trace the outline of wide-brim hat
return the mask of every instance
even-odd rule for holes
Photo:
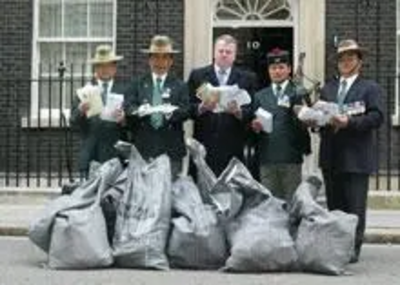
[[[355,40],[351,39],[346,39],[341,41],[340,41],[337,48],[337,54],[336,52],[337,57],[339,57],[345,53],[349,53],[353,52],[357,53],[361,56],[363,56],[367,52],[365,48],[360,47],[358,43]]]
[[[111,46],[107,45],[101,45],[96,48],[96,50],[94,58],[90,59],[90,63],[95,64],[102,64],[107,63],[120,61],[123,57],[124,56],[116,55]]]
[[[180,53],[180,51],[173,48],[173,42],[170,37],[163,35],[155,35],[151,40],[150,47],[147,49],[142,49],[141,52],[149,54],[175,54]]]

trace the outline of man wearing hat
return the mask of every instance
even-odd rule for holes
[[[355,252],[351,262],[357,262],[362,245],[365,227],[365,220],[369,175],[377,170],[377,161],[375,157],[376,151],[373,146],[373,131],[381,126],[383,119],[383,115],[380,101],[382,92],[381,88],[373,81],[364,79],[360,74],[364,52],[354,40],[343,40],[338,45],[337,54],[339,78],[327,82],[322,90],[321,99],[326,101],[335,102],[339,105],[340,113],[331,120],[330,125],[321,129],[321,140],[319,162],[322,169],[326,188],[327,205],[330,210],[340,210],[357,215],[359,219],[356,233]]]
[[[93,102],[83,101],[81,96],[76,95],[73,100],[70,122],[72,127],[79,130],[81,139],[81,145],[79,157],[79,170],[81,174],[81,178],[87,178],[89,169],[90,161],[96,161],[102,163],[116,156],[114,145],[118,140],[124,138],[124,130],[123,128],[125,116],[122,106],[112,111],[113,120],[104,120],[101,114],[91,115],[91,108],[94,108]],[[89,96],[90,90],[98,90],[104,107],[110,94],[120,94],[122,99],[125,86],[121,83],[114,79],[117,71],[117,63],[124,57],[115,55],[110,45],[101,45],[96,48],[95,56],[91,61],[94,71],[94,76],[91,82],[81,89],[82,96]]]
[[[206,162],[212,170],[217,176],[225,169],[229,162],[234,157],[243,160],[243,156],[246,139],[246,126],[249,121],[249,117],[251,113],[250,105],[239,107],[235,101],[230,102],[228,109],[220,112],[215,101],[202,101],[196,96],[198,88],[202,85],[208,83],[214,86],[235,85],[242,89],[246,90],[251,96],[255,93],[257,86],[256,75],[250,72],[245,71],[234,65],[237,51],[237,40],[231,35],[225,34],[220,36],[215,40],[214,47],[214,63],[207,66],[195,69],[191,72],[188,81],[189,90],[192,109],[192,117],[194,121],[194,138],[204,145],[207,151]],[[192,164],[191,173],[195,177],[196,172]]]
[[[287,51],[276,48],[267,54],[268,66],[268,70],[271,81],[271,85],[255,94],[253,105],[253,110],[256,111],[261,108],[272,114],[272,133],[265,133],[260,119],[256,117],[252,122],[251,126],[254,131],[259,134],[258,147],[258,151],[260,162],[260,173],[261,183],[265,186],[276,196],[290,202],[292,195],[301,181],[301,171],[303,160],[303,155],[311,153],[310,138],[306,126],[301,123],[297,118],[294,112],[294,106],[302,103],[302,97],[296,93],[296,88],[290,79],[291,70],[290,57]]]
[[[155,158],[160,155],[165,153],[170,157],[171,161],[172,174],[175,179],[182,169],[182,160],[186,153],[186,148],[184,142],[184,135],[183,124],[185,120],[189,118],[189,105],[188,90],[186,84],[181,80],[176,77],[170,72],[174,59],[174,54],[180,53],[173,48],[172,40],[168,36],[162,35],[157,35],[152,38],[149,49],[143,50],[143,53],[148,54],[148,62],[150,70],[142,76],[133,81],[127,92],[126,97],[125,111],[129,120],[129,128],[132,132],[133,142],[141,153],[145,159]],[[179,108],[170,113],[164,113],[160,112],[142,116],[139,111],[145,105],[158,106],[165,103]]]

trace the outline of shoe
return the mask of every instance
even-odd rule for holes
[[[359,259],[359,255],[357,254],[353,254],[350,260],[350,263],[353,264],[358,263]]]

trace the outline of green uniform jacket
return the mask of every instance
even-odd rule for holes
[[[297,118],[293,111],[293,106],[302,104],[302,98],[295,94],[295,86],[290,81],[286,88],[282,93],[289,98],[287,106],[279,106],[278,101],[273,91],[272,86],[263,89],[254,95],[253,109],[254,113],[260,107],[272,114],[273,118],[273,129],[272,133],[261,132],[258,139],[258,151],[261,164],[284,163],[303,163],[303,154],[307,154],[311,153],[310,138],[308,131]]]
[[[170,94],[169,103],[180,108],[175,110],[169,119],[164,119],[162,127],[155,129],[151,124],[150,116],[140,117],[136,115],[130,115],[135,111],[143,104],[152,102],[153,82],[151,73],[148,73],[132,82],[125,96],[125,111],[128,117],[128,126],[132,134],[133,142],[145,159],[154,158],[162,154],[166,153],[171,159],[176,160],[183,158],[186,154],[186,148],[184,142],[184,134],[183,125],[184,121],[188,119],[190,115],[190,106],[187,85],[181,80],[171,75],[167,76],[162,89],[170,89]]]
[[[119,139],[125,139],[125,132],[122,126],[114,122],[105,121],[96,116],[89,118],[82,114],[78,108],[80,101],[78,96],[74,96],[71,113],[70,124],[73,129],[79,131],[81,140],[81,145],[79,157],[79,171],[87,171],[91,161],[97,161],[101,163],[106,161],[116,156],[117,154],[114,145]],[[125,86],[120,82],[114,81],[111,91],[113,93],[124,94],[125,90]],[[95,81],[90,82],[95,85],[97,85]]]

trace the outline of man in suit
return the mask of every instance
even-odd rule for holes
[[[326,194],[328,209],[333,210],[338,209],[348,213],[356,214],[359,220],[356,233],[355,252],[351,262],[358,262],[364,235],[369,175],[378,169],[375,157],[376,151],[373,146],[373,131],[381,126],[383,119],[383,115],[380,101],[382,92],[377,83],[363,78],[360,73],[364,53],[355,40],[345,40],[339,43],[337,53],[340,78],[328,81],[322,90],[321,99],[337,103],[341,113],[333,118],[328,126],[321,129],[321,139],[319,163],[322,170],[326,187]]]
[[[173,49],[172,41],[168,36],[160,35],[155,35],[151,41],[150,48],[142,51],[148,55],[148,60],[150,71],[133,81],[126,95],[126,100],[125,111],[129,119],[129,127],[132,132],[133,142],[145,159],[154,158],[165,153],[170,157],[171,161],[172,175],[176,178],[182,169],[182,160],[186,153],[184,139],[183,122],[190,117],[190,109],[187,85],[181,80],[174,76],[170,71],[174,59],[173,55],[179,52]],[[145,116],[141,116],[140,109],[147,104],[154,106],[165,104],[170,104],[179,108],[169,114],[157,113]]]
[[[243,160],[244,147],[246,136],[246,125],[249,121],[251,110],[250,105],[239,107],[235,101],[230,102],[228,110],[220,112],[216,102],[206,101],[208,102],[201,101],[196,95],[198,88],[205,83],[209,83],[214,86],[233,85],[237,84],[239,88],[244,89],[252,96],[256,90],[257,83],[255,74],[240,69],[233,65],[236,57],[237,49],[237,42],[235,38],[230,35],[222,35],[217,38],[214,44],[214,60],[213,64],[197,69],[193,70],[189,76],[188,83],[190,97],[192,108],[192,117],[194,121],[194,138],[204,145],[207,152],[206,161],[217,176],[222,172],[233,157]],[[194,176],[195,172],[191,171]]]
[[[73,100],[70,122],[72,127],[80,131],[81,145],[79,156],[79,168],[81,179],[87,179],[89,170],[90,161],[104,162],[118,155],[113,145],[120,139],[124,138],[124,130],[125,114],[121,107],[112,111],[111,118],[106,119],[102,114],[90,115],[91,108],[94,108],[90,102],[84,100],[77,94]],[[94,77],[90,83],[82,89],[84,93],[91,88],[91,90],[98,90],[98,95],[100,94],[103,105],[105,105],[109,96],[119,95],[122,99],[125,87],[123,83],[114,79],[117,71],[117,63],[124,57],[115,55],[111,47],[107,45],[101,45],[96,48],[95,57],[90,61],[94,66]],[[89,94],[82,94],[83,97]]]
[[[259,134],[259,145],[258,150],[260,161],[260,173],[261,183],[265,186],[276,196],[290,202],[293,194],[301,181],[301,171],[303,160],[303,155],[307,155],[311,152],[310,137],[306,126],[301,123],[297,118],[294,111],[294,106],[302,104],[303,97],[296,93],[296,87],[290,79],[291,69],[289,52],[277,48],[267,54],[268,66],[268,70],[272,84],[255,94],[253,104],[253,110],[256,111],[261,108],[272,114],[272,132],[267,134],[263,129],[260,118],[256,117],[252,122],[251,126],[254,131]]]

